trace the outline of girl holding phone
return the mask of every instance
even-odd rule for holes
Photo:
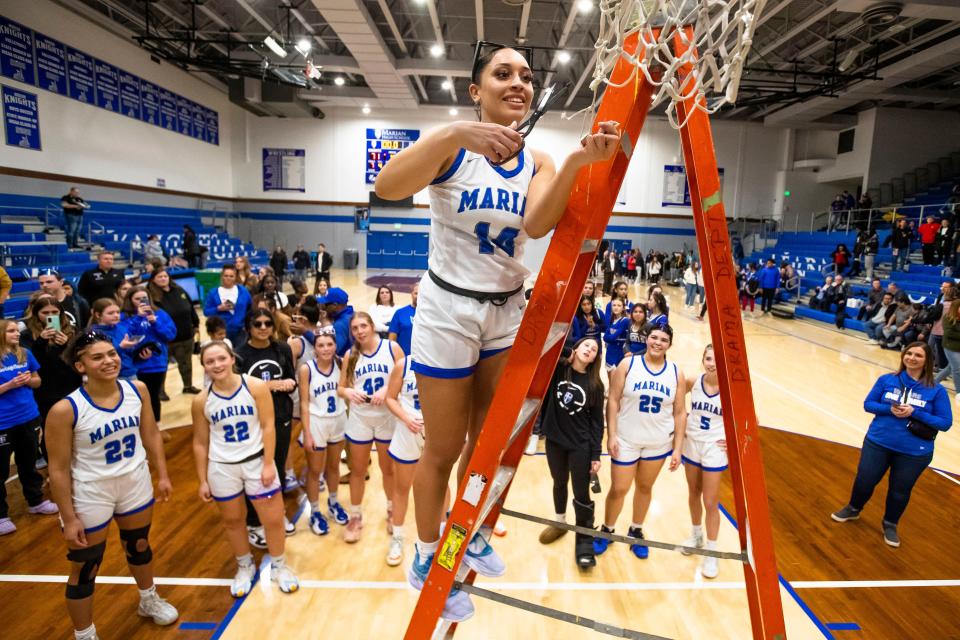
[[[161,415],[161,405],[160,396],[168,365],[168,356],[167,345],[176,335],[176,327],[169,315],[163,310],[152,308],[146,287],[138,286],[130,289],[124,300],[122,319],[117,331],[119,335],[137,340],[135,346],[126,349],[132,360],[137,378],[145,384],[150,396],[154,419],[159,423]]]

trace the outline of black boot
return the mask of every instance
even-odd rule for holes
[[[575,556],[578,567],[582,570],[590,569],[596,565],[596,559],[593,544],[593,537],[589,535],[577,532],[575,539]],[[592,529],[594,528],[594,504],[592,501],[587,504],[581,503],[574,499],[573,504],[576,517],[576,526]]]

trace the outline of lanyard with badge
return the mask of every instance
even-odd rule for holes
[[[938,434],[938,430],[912,418],[908,417],[906,427],[910,433],[919,438],[928,441],[933,441]],[[910,405],[913,397],[913,389],[917,383],[909,387],[902,381],[902,374],[898,379],[901,385],[900,392],[899,405],[903,406]]]

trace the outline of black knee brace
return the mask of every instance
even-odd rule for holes
[[[149,545],[148,538],[150,525],[135,529],[120,529],[120,537],[123,542],[128,563],[134,566],[144,565],[150,563],[152,559],[152,551]]]
[[[72,549],[67,552],[67,560],[76,563],[82,563],[77,585],[73,585],[68,582],[66,586],[66,598],[73,600],[85,599],[93,595],[96,575],[102,562],[106,545],[104,541],[82,549]]]

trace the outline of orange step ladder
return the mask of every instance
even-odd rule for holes
[[[499,516],[559,356],[651,102],[653,88],[635,66],[621,58],[612,74],[594,122],[613,121],[621,123],[621,147],[612,159],[580,170],[565,213],[555,230],[516,339],[466,471],[474,490],[465,493],[469,483],[461,482],[431,568],[406,631],[405,640],[452,637],[457,626],[440,619],[449,592],[455,585],[469,592],[622,637],[651,639],[656,636],[621,629],[472,587],[474,573],[461,563],[468,542],[481,525],[493,526]],[[736,268],[732,257],[708,116],[690,100],[677,106],[681,122],[690,114],[681,137],[705,282],[711,329],[720,380],[721,398],[742,554],[715,554],[743,560],[754,639],[777,640],[786,638],[754,407],[736,285]],[[637,49],[638,35],[629,36],[624,48],[632,53]],[[680,546],[647,541],[650,546],[680,550]]]

